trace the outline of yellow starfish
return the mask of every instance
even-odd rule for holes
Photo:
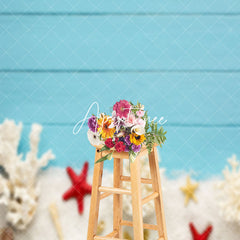
[[[128,240],[132,240],[131,236],[130,235],[127,231],[124,231],[123,236],[124,239]]]
[[[102,234],[105,228],[105,222],[102,220],[101,220],[98,225],[97,228],[97,235],[98,235]]]
[[[132,240],[132,238],[128,232],[126,231],[124,231],[123,236],[124,239],[128,240]],[[148,240],[149,239],[149,235],[150,235],[148,230],[144,229],[144,240]]]
[[[148,240],[150,235],[149,230],[145,229],[144,230],[144,240]]]
[[[185,195],[185,206],[187,206],[189,202],[190,199],[193,199],[196,203],[197,201],[197,199],[195,195],[195,192],[199,185],[198,183],[192,184],[191,181],[190,176],[187,177],[186,186],[180,188],[180,189]]]

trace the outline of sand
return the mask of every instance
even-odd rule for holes
[[[162,175],[163,194],[167,228],[169,240],[188,240],[192,239],[189,229],[189,222],[193,222],[198,230],[202,232],[208,224],[213,224],[213,232],[208,240],[240,240],[240,226],[235,223],[227,223],[219,215],[219,211],[217,203],[215,185],[218,179],[214,178],[198,182],[200,185],[196,193],[198,203],[191,202],[186,208],[184,205],[184,197],[179,187],[185,184],[186,176],[184,174],[176,179],[168,179]],[[85,197],[85,210],[83,215],[79,215],[77,209],[77,205],[74,199],[66,202],[62,201],[62,194],[70,187],[70,181],[66,174],[65,169],[57,168],[49,168],[41,173],[39,180],[41,184],[41,194],[38,209],[34,219],[30,226],[24,231],[15,233],[15,240],[57,240],[58,238],[48,210],[49,204],[53,202],[57,204],[64,235],[64,239],[69,240],[85,240],[87,233],[88,219],[90,200],[90,196]],[[112,224],[112,198],[107,198],[102,201],[99,219],[105,221],[106,226],[103,234],[107,234],[111,232]],[[103,183],[109,186],[112,181],[112,174],[108,172],[104,172]],[[4,219],[5,209],[1,205],[0,210],[0,226],[4,226]],[[151,214],[145,217],[144,222],[153,220],[155,215]],[[156,240],[158,235],[153,231],[148,239]],[[90,184],[92,180],[92,172],[88,175]],[[131,213],[124,214],[127,218]],[[128,227],[123,231],[129,231]]]

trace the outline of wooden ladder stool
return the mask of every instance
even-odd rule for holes
[[[134,231],[134,240],[144,240],[143,231],[145,229],[156,230],[158,233],[158,238],[155,240],[167,240],[167,234],[166,230],[163,205],[159,170],[157,150],[155,145],[152,151],[148,156],[151,175],[151,179],[141,178],[140,169],[140,157],[149,153],[145,147],[142,147],[141,151],[133,163],[130,163],[130,177],[122,175],[123,171],[123,159],[128,159],[129,157],[127,152],[123,152],[119,153],[115,151],[113,153],[114,164],[113,181],[113,188],[101,186],[102,182],[103,166],[103,162],[96,163],[94,167],[91,202],[90,209],[89,219],[87,240],[126,240],[122,238],[122,226],[132,226]],[[98,221],[99,208],[100,200],[103,199],[113,194],[113,232],[103,237],[96,236]],[[142,206],[151,200],[154,200],[155,204],[156,219],[157,225],[143,223],[142,212]],[[132,195],[133,222],[122,220],[122,194]],[[146,184],[152,184],[153,193],[142,199],[141,194],[141,183]],[[98,152],[100,148],[96,148],[95,162],[103,156],[109,153],[109,151]],[[122,184],[122,181],[126,181],[131,182],[131,190],[121,188]]]

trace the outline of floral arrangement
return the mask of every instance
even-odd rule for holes
[[[164,130],[162,126],[159,129],[157,123],[155,120],[149,121],[147,111],[144,111],[144,106],[138,102],[135,106],[133,103],[126,100],[121,100],[115,103],[113,107],[112,116],[102,113],[98,116],[92,115],[88,120],[88,138],[91,144],[95,146],[100,145],[104,146],[99,150],[102,151],[107,150],[111,152],[97,161],[98,162],[108,160],[112,158],[113,151],[122,152],[129,152],[129,159],[133,162],[137,156],[141,149],[144,144],[150,153],[152,148],[155,143],[162,146],[166,139]]]

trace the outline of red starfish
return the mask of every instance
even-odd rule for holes
[[[198,233],[194,225],[192,224],[194,223],[191,223],[189,224],[190,228],[193,238],[193,240],[207,240],[209,236],[212,231],[212,228],[214,228],[210,225],[207,227],[205,231],[201,234]]]
[[[88,184],[86,180],[87,178],[88,170],[89,166],[88,162],[85,162],[81,173],[80,175],[77,175],[71,167],[67,167],[66,170],[70,178],[72,183],[72,187],[70,187],[68,191],[66,191],[63,195],[63,200],[65,200],[65,201],[71,198],[76,198],[78,205],[78,210],[80,214],[82,214],[84,209],[84,203],[83,205],[84,196],[87,194],[91,194],[91,189],[92,189],[91,185]]]

